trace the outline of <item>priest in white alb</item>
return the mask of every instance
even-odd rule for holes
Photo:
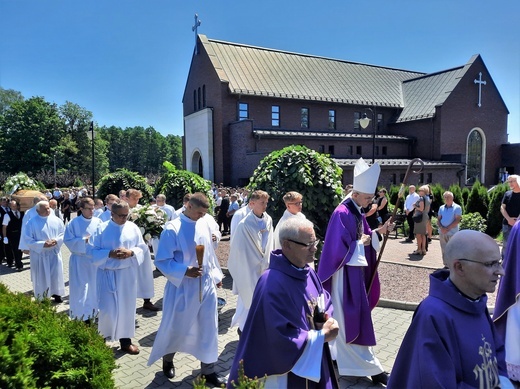
[[[30,252],[31,277],[33,284],[34,295],[37,299],[52,296],[57,303],[63,302],[61,297],[65,294],[65,287],[63,275],[63,264],[60,250],[63,243],[64,231],[65,227],[60,219],[52,215],[48,201],[40,201],[34,207],[37,214],[30,219],[23,229],[24,241]]]
[[[98,328],[100,333],[106,338],[120,341],[121,349],[130,354],[139,354],[139,348],[131,343],[131,339],[135,334],[135,322],[137,290],[137,282],[139,266],[143,261],[143,253],[148,250],[139,229],[133,222],[127,221],[129,210],[128,204],[122,200],[117,200],[112,206],[112,219],[99,225],[97,229],[90,237],[87,254],[92,256],[92,261],[98,268],[97,280],[99,319]]]
[[[207,382],[219,387],[227,381],[215,372],[215,363],[218,358],[218,320],[216,287],[221,286],[223,275],[217,258],[213,248],[212,231],[204,217],[210,205],[205,195],[201,193],[196,193],[190,196],[183,213],[177,218],[167,223],[161,235],[155,265],[168,280],[164,292],[162,320],[156,335],[148,363],[149,366],[162,357],[163,361],[162,368],[166,378],[175,377],[174,359],[175,353],[182,352],[190,354],[201,361],[201,374]],[[197,246],[203,247],[202,265],[198,267]]]
[[[69,315],[72,319],[78,319],[87,321],[97,315],[97,269],[92,261],[92,257],[87,254],[88,239],[102,222],[99,218],[93,216],[94,210],[94,201],[89,197],[82,197],[79,202],[79,207],[82,213],[69,222],[65,228],[64,243],[69,249],[71,253],[69,263],[69,302],[70,306]]]

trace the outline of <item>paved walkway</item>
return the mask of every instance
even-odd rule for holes
[[[120,352],[118,341],[109,345],[113,348],[118,367],[115,374],[117,388],[187,388],[192,386],[192,382],[200,372],[200,363],[190,355],[179,353],[175,356],[176,376],[171,382],[163,374],[160,360],[148,368],[147,362],[163,312],[150,312],[137,308],[138,326],[134,340],[140,347],[141,352],[137,357]],[[387,371],[390,371],[403,337],[409,325],[413,311],[378,307],[372,312],[378,344],[375,349],[376,354]],[[230,329],[229,326],[236,307],[236,298],[231,291],[232,280],[230,276],[226,275],[223,288],[218,291],[219,296],[224,298],[227,302],[220,315],[219,334],[219,359],[216,370],[224,375],[229,372],[238,342],[236,328]],[[402,243],[402,239],[389,238],[382,260],[407,265],[434,268],[442,267],[439,243],[434,240],[430,247],[428,255],[424,257],[407,255],[413,251],[415,245]],[[0,281],[8,286],[10,290],[29,294],[33,293],[30,279],[29,260],[24,258],[25,270],[19,273],[4,265],[0,266]],[[369,378],[361,378],[341,377],[340,384],[342,388],[367,388],[374,387]],[[63,303],[56,306],[58,311],[68,311],[68,266],[70,253],[64,245],[62,251],[64,262],[64,276],[66,284],[66,295]],[[155,289],[156,297],[152,300],[162,306],[162,296],[166,279],[155,271]],[[142,300],[138,299],[137,306],[142,307]]]

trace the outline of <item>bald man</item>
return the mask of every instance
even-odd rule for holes
[[[481,388],[512,387],[507,375],[503,340],[498,335],[492,322],[487,307],[487,293],[494,292],[499,278],[504,274],[499,246],[492,238],[481,232],[470,230],[463,230],[454,235],[446,245],[444,260],[449,270],[439,270],[430,275],[430,294],[418,307],[397,356],[390,378],[388,388],[441,388],[470,387]]]

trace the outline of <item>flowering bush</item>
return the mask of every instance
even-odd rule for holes
[[[38,186],[35,180],[29,178],[27,174],[19,172],[15,175],[8,178],[5,183],[4,188],[4,192],[11,194],[19,190],[38,190]]]
[[[139,227],[144,239],[148,243],[153,238],[158,238],[163,230],[163,227],[167,219],[165,212],[161,209],[157,207],[149,205],[141,207],[135,207],[130,211],[129,220],[135,223]]]

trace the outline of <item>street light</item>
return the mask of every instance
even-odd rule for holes
[[[89,131],[87,131],[87,135],[90,140],[91,140],[92,148],[92,189],[93,197],[95,197],[95,155],[94,146],[95,134],[93,121],[91,121],[89,129]]]
[[[370,111],[372,115],[372,119],[368,118],[366,112],[364,113],[363,118],[359,120],[360,126],[364,129],[366,129],[372,120],[372,131],[373,129],[372,138],[372,164],[374,164],[375,160],[375,143],[376,133],[374,112],[371,108],[367,108],[365,109]]]
[[[57,154],[55,151],[54,156],[54,188],[58,187],[57,186],[57,181],[56,164],[56,154]]]

